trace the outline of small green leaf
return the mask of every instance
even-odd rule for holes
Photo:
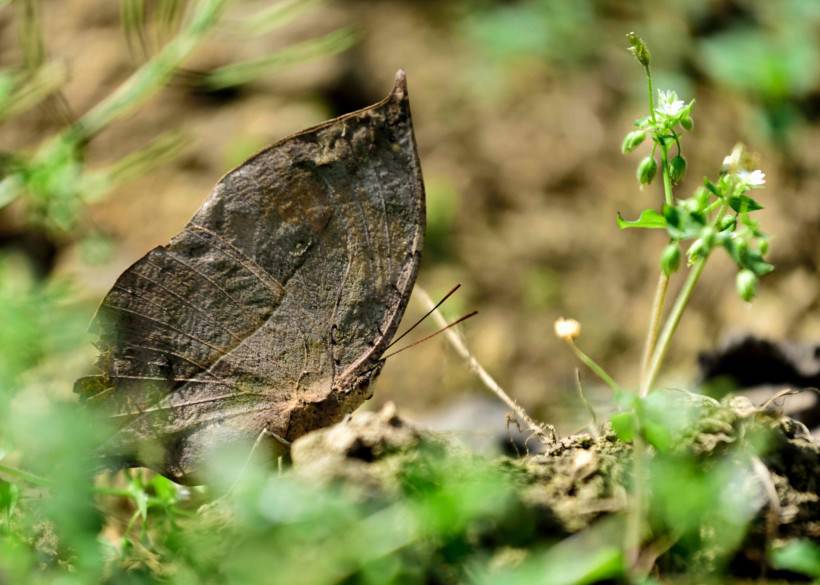
[[[614,431],[619,439],[624,442],[630,442],[634,439],[636,432],[636,422],[634,413],[630,412],[622,412],[614,415],[610,418],[610,422]]]
[[[770,556],[772,566],[777,569],[791,571],[809,576],[820,580],[820,545],[814,543],[807,539],[800,539],[791,541],[781,548],[771,551]]]
[[[766,275],[774,270],[774,266],[762,259],[762,256],[757,252],[753,251],[749,251],[746,259],[745,266],[756,275],[759,277]]]
[[[729,198],[729,206],[735,211],[740,213],[747,212],[751,212],[763,209],[763,206],[749,196],[744,194],[745,195],[735,195]]]
[[[19,499],[19,486],[0,479],[0,512],[10,517],[13,512]]]
[[[708,190],[714,195],[718,197],[722,197],[721,193],[715,184],[706,177],[704,180],[704,187]]]
[[[617,215],[617,224],[620,229],[636,228],[655,229],[662,229],[666,228],[667,224],[666,218],[655,210],[649,209],[642,211],[639,218],[635,220],[625,220],[619,211]]]
[[[733,216],[724,216],[720,221],[718,227],[719,231],[733,230],[736,226],[736,218]]]
[[[668,452],[672,445],[672,436],[670,431],[663,425],[648,419],[647,421],[645,416],[642,425],[643,434],[647,441],[651,445],[661,452]]]

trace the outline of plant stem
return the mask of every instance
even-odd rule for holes
[[[625,537],[627,561],[631,567],[639,560],[643,533],[643,523],[646,494],[646,463],[645,459],[647,448],[642,438],[638,434],[633,443],[633,472],[632,483],[633,487],[632,500],[627,513]]]
[[[649,65],[645,65],[644,68],[647,79],[648,98],[650,111],[650,116],[653,122],[656,122],[656,118],[654,104],[653,86],[653,82],[651,72]]]
[[[695,287],[702,273],[709,256],[708,252],[704,257],[695,262],[679,294],[667,320],[654,350],[649,368],[641,384],[639,395],[646,396],[654,383],[669,346],[671,339],[674,334]],[[725,203],[718,211],[710,225],[716,227],[726,212]]]
[[[664,139],[661,137],[661,151],[662,169],[665,203],[670,206],[673,205],[673,197],[671,177],[669,170],[668,155],[668,147]]]
[[[17,468],[1,464],[0,465],[0,473],[14,479],[21,480],[31,484],[43,487],[47,487],[52,485],[52,482],[47,479],[27,471]]]
[[[617,383],[604,369],[585,353],[570,339],[568,338],[567,343],[578,358],[583,363],[591,370],[616,393],[622,393],[623,390]]]
[[[670,279],[662,270],[659,275],[658,281],[652,306],[651,315],[643,352],[640,371],[640,384],[643,385],[645,379],[648,366],[656,345],[662,322],[662,318],[666,300]]]
[[[671,339],[675,332],[696,285],[699,280],[705,266],[708,255],[695,262],[679,294],[667,320],[656,346],[647,372],[640,389],[640,396],[646,396],[654,383],[664,358],[668,350]]]
[[[513,400],[481,365],[468,349],[462,338],[454,328],[444,330],[445,337],[460,356],[467,361],[469,369],[473,371],[490,391],[515,413],[515,415],[529,427],[533,434],[545,440],[556,440],[556,431],[552,426],[537,422],[530,417],[522,407]],[[428,309],[432,311],[432,315],[441,328],[445,328],[449,325],[428,293],[418,285],[414,289]]]
[[[666,300],[670,277],[661,270],[656,288],[651,314],[640,367],[640,387],[644,386],[648,364],[655,350]],[[663,184],[664,188],[664,200],[667,205],[673,205],[673,189],[668,161],[668,146],[662,137],[660,140]],[[651,75],[648,66],[646,72],[648,80],[650,110],[653,120],[655,119]]]

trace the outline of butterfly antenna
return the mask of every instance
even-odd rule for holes
[[[463,316],[445,327],[423,338],[382,357],[382,359],[387,359],[424,342],[453,327],[478,314],[477,310]]]
[[[404,332],[393,340],[384,350],[387,350],[415,329],[419,325],[460,288],[461,284],[456,284],[435,306],[414,323]]]

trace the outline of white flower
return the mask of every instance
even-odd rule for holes
[[[656,112],[671,117],[677,116],[682,111],[685,106],[685,102],[679,99],[675,91],[671,90],[658,90],[658,107],[656,108]]]
[[[759,188],[765,185],[765,173],[760,170],[749,171],[743,170],[737,171],[737,177],[743,182],[751,188]]]
[[[737,144],[733,149],[730,155],[726,156],[723,161],[723,165],[724,169],[728,170],[732,170],[737,169],[741,167],[742,159],[744,152],[744,148],[742,144]]]
[[[565,341],[570,341],[579,336],[581,331],[581,325],[577,320],[573,319],[559,318],[554,322],[554,332],[557,337]]]

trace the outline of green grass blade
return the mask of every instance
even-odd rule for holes
[[[227,0],[200,0],[188,25],[153,58],[147,62],[110,95],[85,115],[71,130],[73,137],[79,140],[84,140],[94,135],[114,120],[130,111],[149,98],[165,85],[175,70],[196,46],[200,44],[215,25]]]
[[[213,89],[218,89],[240,85],[251,82],[262,76],[311,59],[340,53],[352,47],[356,41],[356,36],[350,28],[342,28],[324,36],[289,46],[266,57],[237,63],[221,67],[208,74],[205,80],[206,85]]]
[[[68,78],[68,71],[64,62],[51,62],[37,69],[29,76],[15,75],[9,72],[0,72],[0,85],[4,86],[0,91],[0,122],[29,110],[59,90]]]
[[[283,0],[258,12],[241,23],[242,34],[259,35],[269,32],[274,29],[288,24],[300,15],[310,8],[324,2],[324,0]]]

